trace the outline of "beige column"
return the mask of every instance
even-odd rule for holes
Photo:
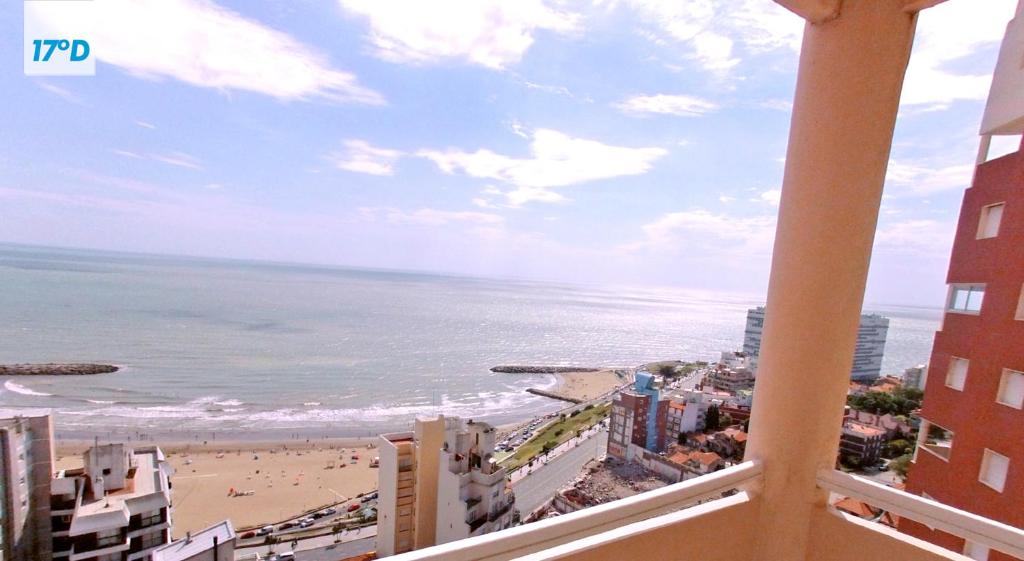
[[[900,93],[913,38],[916,16],[903,10],[904,2],[888,0],[844,0],[838,17],[820,24],[806,24],[803,40],[768,295],[766,314],[746,459],[762,460],[765,471],[762,506],[757,529],[755,559],[764,561],[805,560],[811,515],[825,504],[826,493],[816,488],[815,471],[834,466],[869,262]]]

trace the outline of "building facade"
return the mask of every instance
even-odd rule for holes
[[[1017,527],[1024,527],[1024,252],[1024,153],[1019,151],[979,164],[963,200],[947,278],[949,289],[945,315],[940,331],[936,332],[922,409],[918,444],[907,482],[907,491]],[[979,559],[1006,560],[1010,557],[911,521],[901,522],[900,530]],[[1024,26],[1017,22],[1008,31],[1024,41]]]
[[[853,460],[862,466],[871,466],[877,463],[881,457],[882,448],[885,441],[885,430],[849,419],[845,419],[842,428],[839,446],[839,456],[849,460]]]
[[[490,424],[440,416],[433,420],[417,420],[414,432],[384,434],[380,438],[380,449],[377,554],[383,557],[501,530],[512,526],[515,521],[515,498],[508,483],[506,470],[499,467],[493,457],[496,435],[495,429]]]
[[[52,424],[52,418],[48,415],[36,416],[17,416],[0,420],[0,561],[31,561],[51,558],[50,509],[49,483],[53,473],[54,446]]]
[[[53,541],[53,559],[61,561],[150,561],[153,550],[171,541],[171,477],[173,470],[158,447],[131,448],[123,444],[107,444],[92,447],[83,455],[84,467],[58,472],[50,486],[51,522]]]
[[[655,452],[661,452],[665,449],[670,400],[661,398],[662,379],[649,373],[641,371],[637,373],[633,388],[619,392],[612,401],[609,429],[608,452],[611,456],[628,460],[632,459],[633,454],[630,450],[630,445]]]
[[[861,317],[851,373],[851,379],[861,381],[872,381],[880,376],[889,322],[888,318],[874,314],[865,314]],[[744,336],[743,352],[751,358],[755,365],[759,354],[765,317],[765,306],[748,309],[746,326]]]
[[[920,390],[924,390],[927,377],[928,366],[924,364],[923,364],[905,369],[902,379],[902,384],[904,388],[911,388]]]

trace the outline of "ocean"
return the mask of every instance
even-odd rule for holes
[[[0,380],[0,409],[53,410],[58,436],[73,437],[143,434],[171,436],[292,435],[367,436],[390,430],[406,430],[417,415],[450,414],[503,424],[560,409],[560,403],[525,393],[527,387],[553,386],[553,376],[494,374],[488,368],[501,364],[629,366],[665,359],[716,360],[720,351],[741,348],[746,309],[764,303],[753,296],[674,289],[600,287],[341,268],[0,245],[0,363],[47,362],[95,362],[122,365],[120,372],[93,376],[13,377]],[[942,311],[917,307],[867,306],[867,310],[891,317],[882,373],[894,373],[927,360]]]

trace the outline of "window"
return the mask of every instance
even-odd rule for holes
[[[151,511],[141,516],[140,521],[140,527],[146,527],[161,523],[162,521],[161,510],[154,510],[156,511]]]
[[[123,543],[120,529],[111,529],[113,530],[108,530],[97,532],[96,545],[97,548],[101,548],[122,543]]]
[[[1005,203],[999,203],[986,206],[982,208],[976,239],[980,239],[993,238],[997,236]]]
[[[143,535],[139,537],[141,550],[147,549],[161,545],[165,543],[163,530]]]
[[[961,391],[963,391],[965,385],[969,362],[966,358],[952,357],[950,361],[950,366],[946,378],[946,386]]]
[[[951,312],[976,314],[980,311],[985,289],[985,285],[981,284],[973,285],[966,284],[964,285],[954,285],[951,287],[949,300],[947,308]]]
[[[997,396],[997,402],[1004,405],[1019,409],[1024,408],[1024,372],[1021,372],[1008,369],[1004,369],[1002,375]]]
[[[918,451],[924,450],[942,460],[948,462],[950,458],[954,439],[954,433],[941,426],[922,418],[918,436],[917,446],[915,449],[913,460],[916,463],[918,459]]]
[[[966,539],[963,551],[964,555],[972,559],[979,561],[987,561],[989,553],[989,549],[987,546],[973,542]]]
[[[985,448],[984,452],[979,477],[979,481],[999,492],[1002,492],[1005,485],[1009,464],[1009,458],[1003,455]]]

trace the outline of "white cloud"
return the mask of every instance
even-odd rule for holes
[[[653,95],[635,95],[615,105],[624,112],[635,114],[669,114],[679,116],[700,116],[717,109],[718,105],[713,102],[693,96],[683,95],[657,94]]]
[[[920,12],[913,52],[905,80],[901,103],[905,105],[922,105],[930,109],[943,109],[956,100],[985,100],[991,81],[990,68],[980,68],[958,72],[951,69],[951,64],[986,47],[993,48],[1002,40],[1006,24],[1013,17],[1016,0],[985,0],[981,2],[946,2]]]
[[[749,0],[722,2],[711,0],[627,0],[629,4],[649,27],[641,34],[661,44],[672,42],[686,45],[689,49],[686,57],[696,61],[701,68],[716,73],[725,73],[741,61],[735,48],[737,44],[749,53],[760,53],[780,48],[799,49],[804,21],[769,0]]]
[[[773,244],[776,219],[774,215],[737,216],[720,213],[713,213],[700,208],[686,211],[667,213],[642,227],[643,238],[635,242],[621,245],[618,249],[627,253],[649,253],[666,256],[673,255],[686,255],[687,259],[720,265],[734,260],[767,261]]]
[[[173,152],[166,154],[150,154],[149,157],[154,160],[174,166],[197,170],[202,169],[200,161],[193,156],[182,152]]]
[[[69,102],[79,105],[85,105],[84,101],[79,97],[70,91],[66,89],[48,82],[40,81],[35,82],[40,88]]]
[[[188,169],[199,170],[203,169],[201,161],[197,158],[188,154],[178,151],[166,153],[156,153],[142,154],[132,151],[120,149],[112,149],[112,152],[120,156],[135,159],[146,159],[155,161]]]
[[[925,196],[949,190],[962,190],[968,188],[974,171],[974,164],[963,164],[943,166],[932,166],[925,163],[892,160],[889,164],[886,179],[887,184],[895,188],[920,196]]]
[[[948,259],[956,229],[956,223],[946,223],[928,219],[913,219],[881,225],[875,234],[875,252],[891,255],[911,255],[917,257],[933,258],[942,261]]]
[[[728,204],[735,201],[736,197],[728,195],[723,195],[718,196],[718,199],[721,203]]]
[[[342,7],[351,13],[368,18],[370,26],[368,40],[378,58],[399,63],[428,63],[451,59],[460,60],[494,69],[501,69],[519,61],[534,41],[534,35],[541,30],[564,34],[577,31],[579,16],[550,6],[543,0],[518,0],[514,2],[495,0],[441,0],[426,2],[415,0],[339,0]]]
[[[772,189],[761,192],[756,201],[767,203],[778,208],[781,198],[781,189]]]
[[[96,19],[104,23],[96,26],[90,41],[99,60],[118,67],[135,76],[150,79],[173,78],[192,85],[220,90],[241,90],[255,92],[286,100],[320,98],[341,102],[380,104],[384,101],[379,94],[360,85],[354,75],[332,68],[326,57],[288,35],[220,6],[209,0],[103,0],[95,2]],[[52,10],[53,17],[64,17],[60,11]]]
[[[354,172],[381,176],[392,175],[394,163],[403,155],[400,151],[376,147],[364,140],[350,139],[344,142],[345,151],[329,155],[328,157],[337,168]]]
[[[441,226],[459,223],[480,226],[498,226],[504,224],[504,218],[496,214],[471,211],[449,211],[430,208],[422,208],[411,211],[388,207],[363,207],[357,210],[359,214],[364,220],[373,221],[380,220],[392,224],[428,226]]]
[[[436,150],[421,150],[416,154],[434,162],[442,172],[450,174],[462,173],[471,177],[501,181],[515,188],[505,194],[510,205],[517,206],[529,201],[554,202],[565,200],[563,196],[549,189],[585,182],[646,173],[657,159],[666,154],[666,150],[655,147],[635,148],[609,145],[596,141],[571,137],[558,131],[547,129],[533,131],[529,158],[518,158],[504,155],[485,149],[467,152],[458,149]]]
[[[148,129],[154,129],[158,128],[153,124],[145,121],[140,120],[136,120],[135,123],[137,126]]]

